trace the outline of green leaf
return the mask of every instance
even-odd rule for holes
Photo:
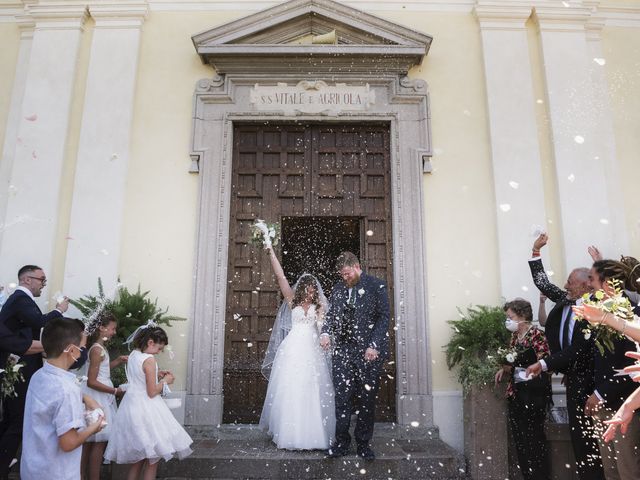
[[[479,305],[466,308],[466,312],[458,309],[461,319],[449,321],[453,332],[450,341],[445,347],[446,361],[449,369],[459,366],[458,378],[466,393],[472,385],[492,384],[497,366],[496,360],[492,357],[498,349],[508,344],[511,334],[504,326],[505,314],[502,307],[494,306]],[[491,361],[486,358],[492,356]]]

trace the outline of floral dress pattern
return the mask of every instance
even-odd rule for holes
[[[510,341],[509,348],[518,352],[532,349],[536,356],[537,361],[550,354],[549,346],[543,331],[533,325],[525,334],[522,339],[518,339],[518,333],[514,332]],[[513,385],[513,376],[512,374],[507,388],[506,397],[513,397],[515,393]],[[515,366],[526,367],[529,365],[519,364],[517,357],[516,361],[511,365]]]

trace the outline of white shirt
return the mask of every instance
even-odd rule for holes
[[[23,286],[17,286],[15,290],[19,290],[27,294],[31,299],[35,301],[35,298],[30,290]]]
[[[85,425],[81,390],[74,374],[45,362],[44,366],[32,376],[26,396],[20,473],[22,480],[39,480],[46,478],[61,480],[80,480],[81,446],[69,452],[64,452],[59,445],[59,437],[73,429],[83,429]]]
[[[568,328],[569,340],[568,345],[571,345],[574,326],[575,326],[575,315],[572,310],[571,305],[567,305],[563,307],[562,316],[562,321],[560,327],[560,336],[559,334],[560,346],[563,342],[564,322],[569,320],[569,330]],[[539,360],[543,371],[547,371],[548,368],[544,360]],[[582,305],[584,299],[580,298],[575,301],[576,306]],[[567,315],[569,308],[571,311],[569,318],[567,320]]]

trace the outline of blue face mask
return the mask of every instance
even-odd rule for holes
[[[509,318],[506,318],[505,323],[505,328],[511,332],[516,332],[518,328],[518,322],[515,321]]]

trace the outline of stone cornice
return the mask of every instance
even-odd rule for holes
[[[508,3],[500,2],[489,2],[479,1],[473,10],[478,20],[482,30],[520,30],[525,28],[526,21],[531,17],[532,8],[529,2],[518,2],[516,1]]]
[[[384,19],[330,0],[291,0],[266,10],[247,16],[193,36],[194,43],[215,43],[219,44],[232,42],[250,35],[260,29],[270,27],[278,23],[282,23],[306,15],[313,14],[343,20],[354,28],[370,28],[370,34],[383,37],[394,43],[403,44],[411,43],[420,44],[426,41],[430,44],[431,38],[414,30],[394,24]]]
[[[212,65],[218,73],[254,73],[264,70],[280,73],[311,71],[320,74],[337,74],[350,71],[360,73],[388,71],[405,75],[410,68],[421,63],[431,44],[431,37],[386,20],[346,6],[331,0],[291,0],[280,5],[219,26],[193,36],[192,41],[203,62]],[[294,40],[305,36],[325,33],[336,29],[338,41],[336,45],[301,44]]]
[[[33,36],[33,32],[35,27],[35,23],[32,16],[22,13],[16,16],[16,22],[18,26],[22,38],[28,38]]]
[[[599,8],[598,12],[606,19],[606,26],[612,26],[623,27],[640,28],[640,6],[630,6],[622,5],[620,6],[612,5]]]
[[[487,2],[480,0],[405,0],[401,3],[397,0],[340,0],[345,5],[370,11],[376,11],[381,13],[394,11],[471,13],[479,6],[484,7],[488,4],[502,5],[507,10],[513,5],[527,5],[531,8],[535,7],[542,9],[552,6],[562,10],[568,8],[559,0],[536,0],[524,1],[512,0]],[[231,0],[148,0],[148,10],[153,11],[186,12],[225,11],[240,11],[253,12],[279,4],[278,0],[248,0],[240,2]],[[601,5],[599,0],[582,0],[582,5],[595,13],[604,20],[607,27],[617,27],[640,28],[640,5],[616,4]],[[34,3],[38,0],[25,0],[21,1],[6,1],[0,4],[0,23],[17,23],[17,17],[24,14],[24,4]],[[90,7],[104,3],[97,0],[91,0],[84,2]],[[568,0],[569,8],[573,8],[576,0]],[[501,25],[508,27],[508,20]]]
[[[145,0],[140,2],[122,2],[91,4],[89,7],[90,16],[95,19],[95,28],[138,28],[142,25],[149,13],[149,6]]]
[[[534,13],[539,25],[540,31],[584,32],[586,24],[593,12],[590,8],[578,5],[572,5],[567,2],[542,2],[534,7]]]
[[[67,3],[43,3],[28,5],[25,9],[28,14],[34,21],[36,30],[54,30],[83,29],[85,21],[88,18],[87,5],[73,2]]]

